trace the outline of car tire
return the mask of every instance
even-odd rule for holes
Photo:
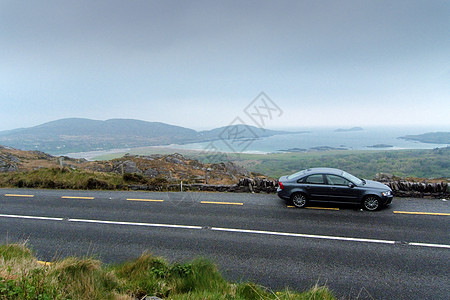
[[[380,208],[381,204],[380,200],[377,196],[372,195],[365,197],[363,201],[363,208],[369,211],[374,211]]]
[[[291,196],[291,200],[292,204],[298,208],[302,208],[305,207],[308,201],[306,195],[305,195],[301,193],[295,193]]]

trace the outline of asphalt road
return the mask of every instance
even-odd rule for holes
[[[226,278],[236,281],[252,281],[276,290],[288,286],[293,289],[304,290],[318,283],[328,285],[338,297],[348,299],[450,299],[449,273],[450,265],[449,202],[437,199],[395,199],[390,207],[376,212],[361,211],[359,207],[330,205],[298,209],[290,207],[275,195],[219,193],[173,193],[0,189],[0,239],[2,243],[27,241],[40,260],[48,261],[72,255],[96,257],[107,263],[116,263],[138,257],[145,249],[173,261],[186,261],[200,256],[208,258],[218,264]]]

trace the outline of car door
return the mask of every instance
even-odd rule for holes
[[[327,184],[329,188],[329,200],[339,202],[358,202],[358,190],[351,182],[344,178],[340,176],[331,174],[326,174],[325,177]]]
[[[328,190],[329,186],[326,183],[323,174],[314,174],[307,176],[303,181],[304,187],[307,192],[308,193],[311,200],[326,201],[328,200]]]

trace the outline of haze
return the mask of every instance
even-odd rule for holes
[[[1,107],[0,130],[27,127],[62,118],[77,117],[96,119],[127,118],[163,122],[201,130],[228,125],[237,117],[245,117],[244,108],[263,90],[284,112],[266,125],[271,128],[330,126],[423,125],[449,128],[450,94],[450,45],[449,32],[450,1],[147,1],[4,1],[0,3],[0,95]]]

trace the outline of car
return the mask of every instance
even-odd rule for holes
[[[309,201],[340,203],[350,203],[362,205],[365,210],[374,211],[388,205],[392,202],[393,196],[391,188],[379,182],[359,178],[342,170],[331,168],[310,168],[288,176],[283,176],[279,178],[277,193],[280,198],[291,201],[293,205],[299,208],[305,207]]]

